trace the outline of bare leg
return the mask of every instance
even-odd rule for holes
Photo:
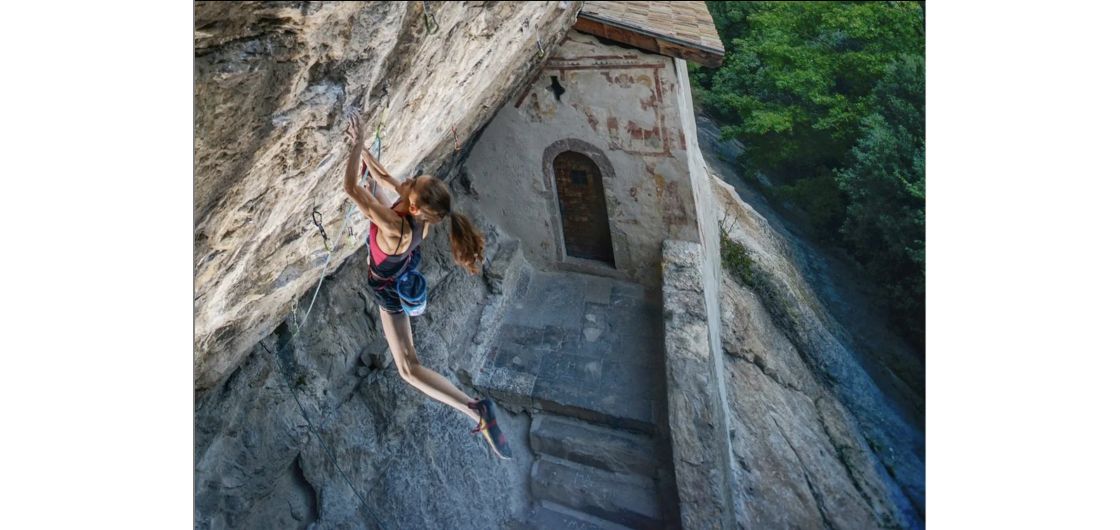
[[[419,362],[413,345],[411,327],[409,319],[404,313],[391,314],[382,309],[380,312],[381,320],[395,363],[402,378],[407,382],[431,397],[453,407],[468,416],[475,423],[481,421],[478,413],[466,406],[472,399],[439,373],[422,366]]]

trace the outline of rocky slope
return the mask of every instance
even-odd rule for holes
[[[792,242],[755,209],[741,200],[734,188],[713,176],[713,192],[730,239],[745,248],[751,260],[751,281],[742,286],[725,266],[721,297],[723,340],[729,404],[732,409],[733,448],[737,520],[742,527],[861,528],[924,527],[924,438],[923,425],[906,412],[921,407],[913,402],[901,402],[885,393],[860,362],[876,356],[851,337],[822,302],[800,266],[805,261]]]
[[[699,141],[707,163],[722,181],[732,186],[738,197],[766,221],[766,227],[784,243],[790,267],[794,268],[830,317],[831,332],[843,336],[863,368],[894,404],[910,421],[920,424],[924,421],[924,356],[891,330],[888,315],[876,302],[878,298],[874,291],[874,279],[862,274],[854,260],[832,248],[828,248],[814,242],[789,208],[781,215],[755,187],[769,185],[763,175],[755,186],[747,183],[733,162],[742,154],[743,147],[738,141],[720,141],[718,124],[701,114],[697,114],[697,126]]]
[[[314,286],[327,255],[325,243],[311,217],[318,209],[330,240],[343,233],[329,268],[334,269],[361,244],[362,222],[357,214],[343,220],[349,205],[341,188],[345,151],[342,133],[346,112],[359,111],[366,120],[367,145],[372,144],[377,123],[383,121],[383,161],[390,170],[405,177],[424,171],[444,175],[470,138],[539,66],[537,38],[548,52],[568,30],[578,10],[579,2],[195,2],[195,188],[194,193],[195,345],[194,376],[196,389],[206,389],[222,382],[258,342],[277,326],[296,298]],[[429,35],[423,20],[423,3],[427,5],[439,28]]]

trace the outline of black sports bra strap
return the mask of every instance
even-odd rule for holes
[[[417,237],[419,230],[418,223],[413,215],[408,215],[407,219],[409,223],[412,235],[412,239],[410,241],[410,245],[407,251],[409,253],[420,245],[423,239],[423,235],[419,234],[419,238]]]
[[[402,215],[400,234],[398,240],[398,244],[393,253],[395,255],[399,255],[399,248],[401,243],[403,239],[403,230],[405,219]],[[415,235],[413,232],[413,237]],[[410,225],[411,227],[411,222]]]

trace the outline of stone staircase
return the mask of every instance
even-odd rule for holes
[[[592,275],[536,270],[526,264],[517,244],[500,247],[491,263],[492,291],[502,302],[485,308],[475,339],[477,365],[464,376],[464,382],[492,398],[507,410],[527,413],[532,417],[529,438],[533,461],[528,471],[529,510],[506,522],[502,530],[615,529],[680,528],[679,507],[666,414],[663,335],[659,291],[633,283]]]
[[[666,449],[658,446],[656,439],[647,435],[588,423],[579,419],[536,412],[533,416],[530,432],[530,445],[535,457],[530,474],[530,487],[534,504],[525,520],[519,522],[517,528],[542,530],[571,529],[588,530],[630,528],[634,529],[675,528],[678,517],[672,507],[676,507],[675,490],[671,474],[671,460],[659,457]]]

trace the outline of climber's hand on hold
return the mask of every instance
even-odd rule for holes
[[[364,136],[359,118],[356,114],[349,116],[348,125],[346,131],[346,135],[349,142],[354,146],[360,146],[364,140]]]

